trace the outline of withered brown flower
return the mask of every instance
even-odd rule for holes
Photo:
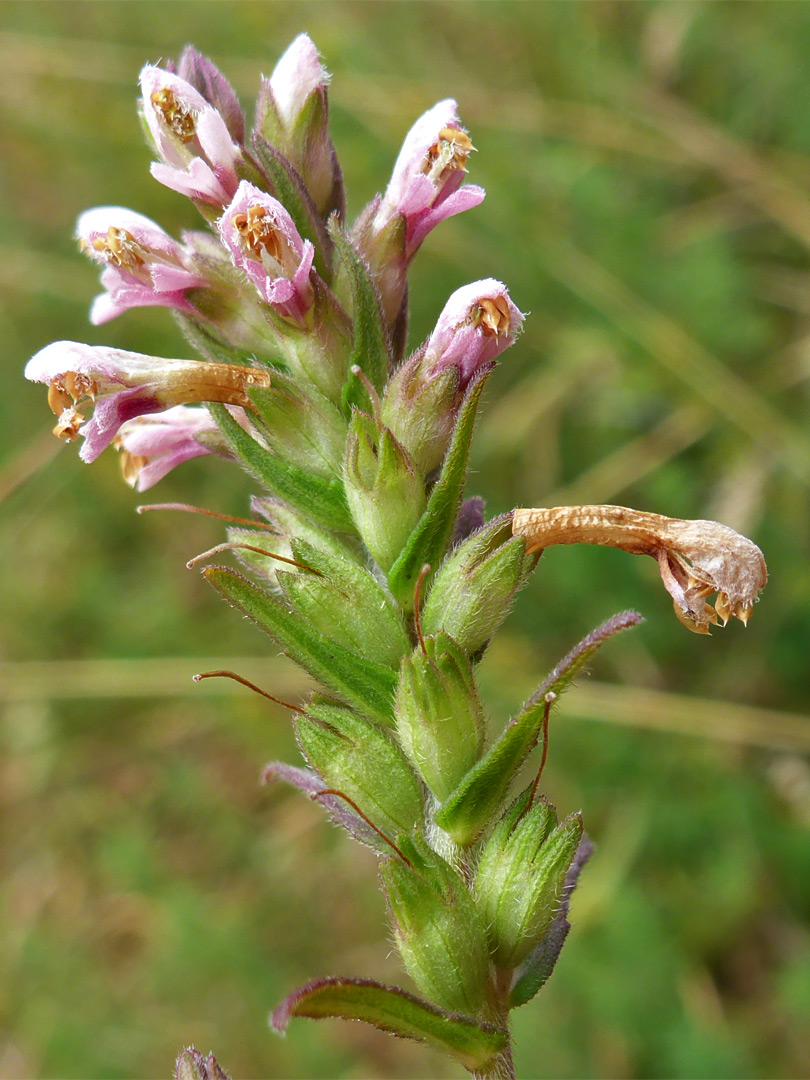
[[[513,516],[513,534],[526,537],[529,554],[556,544],[585,543],[617,547],[634,554],[647,554],[656,558],[665,587],[673,598],[676,616],[690,629],[698,633],[709,633],[709,626],[721,620],[724,626],[732,616],[747,624],[759,594],[767,582],[767,569],[762,552],[753,542],[727,526],[708,520],[684,520],[613,505],[587,505],[570,507],[515,509]],[[718,593],[713,608],[706,599],[714,593]]]

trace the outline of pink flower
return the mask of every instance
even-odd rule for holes
[[[236,165],[241,156],[241,149],[232,139],[227,126],[219,112],[185,80],[160,68],[149,65],[141,71],[142,107],[144,118],[163,163],[152,163],[151,173],[159,182],[189,197],[222,206],[231,199],[238,184]]]
[[[391,179],[373,221],[372,230],[379,233],[398,215],[403,215],[406,225],[406,259],[411,258],[430,230],[443,220],[479,204],[486,194],[482,188],[468,185],[462,187],[469,153],[474,149],[468,135],[460,125],[455,101],[447,99],[438,103],[416,122],[406,137],[395,165]]]
[[[255,286],[263,300],[284,317],[303,325],[314,300],[314,292],[310,277],[314,254],[313,243],[302,239],[292,219],[280,202],[246,181],[242,181],[234,198],[219,221],[220,234],[236,266],[244,272]]]
[[[173,469],[184,462],[212,452],[211,440],[217,440],[219,429],[208,411],[202,407],[178,405],[162,412],[138,417],[123,423],[115,439],[115,444],[119,451],[122,473],[127,483],[138,491],[146,491]],[[207,436],[206,442],[200,442],[198,436]]]
[[[122,425],[135,417],[158,412],[174,405],[205,401],[221,402],[245,407],[251,405],[246,391],[252,386],[270,386],[270,375],[261,369],[180,359],[163,359],[111,348],[60,340],[40,350],[28,363],[25,370],[26,379],[49,384],[48,400],[52,410],[59,418],[53,434],[71,441],[80,433],[85,439],[79,457],[90,463],[112,442]],[[85,422],[84,410],[95,405],[93,418]]]
[[[477,370],[494,359],[513,343],[523,324],[524,316],[511,300],[505,285],[494,279],[485,279],[467,285],[455,291],[448,300],[425,346],[421,358],[421,367],[425,377],[432,377],[451,367],[456,367],[459,372],[459,388],[463,390]]]
[[[185,250],[159,226],[143,215],[121,207],[97,207],[82,214],[78,219],[76,233],[82,250],[105,268],[100,278],[105,290],[92,304],[90,319],[97,326],[133,307],[142,306],[163,306],[186,311],[194,310],[184,294],[186,289],[205,286],[207,282],[204,277],[185,268]]]

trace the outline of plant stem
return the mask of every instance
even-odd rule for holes
[[[508,1038],[505,1048],[483,1068],[472,1073],[473,1080],[515,1080],[514,1062],[512,1052],[511,1033],[509,1029],[509,1014],[508,997],[512,976],[512,971],[501,971],[496,974],[493,989],[493,994],[485,1017],[486,1021],[506,1030]]]

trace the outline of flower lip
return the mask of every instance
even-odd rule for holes
[[[513,516],[513,534],[527,537],[527,554],[557,544],[586,543],[618,547],[633,554],[648,554],[657,559],[664,584],[672,597],[676,615],[691,630],[704,634],[720,619],[724,625],[734,616],[746,625],[760,593],[767,583],[768,573],[763,554],[756,544],[729,527],[714,521],[676,519],[619,506],[591,505],[574,507],[516,509]],[[717,592],[714,608],[707,602],[707,596]]]

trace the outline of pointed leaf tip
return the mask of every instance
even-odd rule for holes
[[[364,1021],[401,1038],[408,1038],[425,1043],[453,1057],[470,1070],[481,1070],[506,1046],[508,1036],[504,1030],[467,1017],[447,1012],[399,988],[387,986],[372,980],[353,978],[322,978],[309,983],[290,994],[270,1015],[269,1025],[277,1033],[283,1035],[292,1017],[296,1016],[317,1019],[329,1017]]]

